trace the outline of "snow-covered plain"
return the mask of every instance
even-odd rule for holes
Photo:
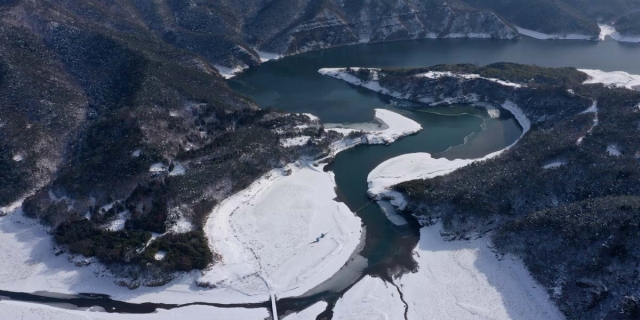
[[[544,40],[595,40],[592,36],[587,35],[573,34],[547,34],[527,29],[519,27],[516,27],[519,33],[523,35],[537,39]]]
[[[303,162],[291,166],[291,175],[286,175],[285,170],[274,170],[241,192],[227,199],[214,209],[205,225],[205,232],[213,250],[222,255],[222,261],[215,264],[200,278],[200,282],[210,283],[226,293],[227,299],[265,301],[272,292],[280,298],[300,295],[328,279],[345,264],[360,242],[361,230],[361,220],[351,212],[344,203],[336,202],[335,185],[332,173],[323,171],[323,165],[314,166],[311,162]]]
[[[440,223],[436,225],[422,228],[419,243],[414,252],[419,266],[419,272],[407,274],[396,280],[408,305],[408,319],[415,319],[539,319],[564,319],[558,309],[553,305],[544,289],[536,283],[522,263],[514,257],[508,255],[499,259],[492,250],[488,240],[483,238],[467,241],[445,241],[440,233],[442,229]]]
[[[369,276],[365,276],[344,294],[335,305],[333,319],[336,320],[404,320],[405,306],[400,298],[400,294],[394,285],[386,282],[380,279]],[[423,319],[419,317],[409,319]]]
[[[7,300],[0,301],[0,313],[3,319],[42,320],[140,320],[146,319],[169,320],[179,319],[200,320],[227,320],[231,319],[262,320],[269,317],[268,311],[264,308],[249,309],[241,308],[220,308],[211,306],[195,305],[167,310],[163,309],[159,309],[156,313],[150,314],[126,314],[99,312],[89,312],[81,310],[64,309],[46,305]]]
[[[590,77],[583,83],[586,84],[600,83],[607,86],[618,87],[630,89],[634,90],[640,88],[640,75],[633,75],[626,72],[620,71],[608,72],[600,70],[584,69],[577,69],[580,71],[587,74]]]

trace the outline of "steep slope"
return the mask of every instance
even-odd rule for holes
[[[278,142],[280,135],[297,134],[294,126],[312,122],[309,117],[260,110],[254,103],[232,92],[211,64],[203,57],[170,45],[125,11],[131,8],[127,3],[87,1],[13,1],[0,7],[0,33],[3,40],[0,46],[0,124],[2,142],[0,207],[24,199],[24,212],[49,226],[57,243],[74,253],[96,258],[102,262],[125,267],[130,272],[158,272],[204,268],[213,258],[202,232],[203,218],[216,202],[245,187],[262,174],[295,156]],[[164,260],[153,258],[158,249],[168,252]],[[318,130],[311,128],[307,135],[319,134]],[[146,247],[154,232],[154,244]]]

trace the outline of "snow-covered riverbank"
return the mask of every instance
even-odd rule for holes
[[[488,239],[483,238],[466,241],[445,241],[441,235],[441,225],[437,225],[421,228],[420,241],[414,252],[414,256],[419,266],[418,272],[404,275],[396,281],[409,307],[408,319],[417,319],[563,319],[562,315],[550,300],[544,289],[535,282],[521,261],[511,256],[498,257],[492,250]]]
[[[400,138],[417,133],[422,129],[421,125],[414,121],[395,112],[384,109],[375,109],[375,120],[379,123],[347,124],[326,124],[326,130],[338,132],[345,135],[345,136],[355,132],[362,132],[366,140],[360,141],[364,144],[368,144],[372,145],[379,144],[389,144],[394,142]],[[341,150],[339,146],[334,149]],[[339,144],[345,142],[341,141]]]
[[[492,249],[488,239],[481,238],[465,241],[445,241],[441,235],[442,228],[440,224],[421,228],[420,241],[414,251],[414,257],[419,264],[418,272],[406,274],[394,280],[395,284],[386,283],[380,279],[367,276],[346,293],[338,302],[334,310],[334,319],[404,319],[405,302],[407,307],[407,319],[518,319],[523,320],[552,319],[563,319],[562,315],[550,300],[543,287],[537,284],[526,269],[521,261],[512,256],[497,255]]]
[[[522,35],[530,37],[541,40],[595,40],[593,36],[588,35],[574,34],[547,34],[524,28],[516,27],[519,33]]]
[[[314,166],[311,162],[302,162],[289,166],[290,174],[285,170],[274,170],[268,175],[255,182],[248,188],[224,201],[214,209],[205,227],[205,231],[213,250],[222,256],[222,260],[211,267],[199,281],[215,286],[214,291],[223,290],[227,299],[236,295],[238,299],[256,297],[262,301],[267,300],[270,293],[274,293],[280,298],[300,295],[328,279],[345,264],[360,242],[361,232],[361,222],[345,204],[336,201],[335,186],[332,173],[323,171],[323,165]]]

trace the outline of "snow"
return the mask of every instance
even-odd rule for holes
[[[594,114],[593,124],[587,132],[587,133],[591,133],[595,127],[599,124],[598,111],[598,107],[597,102],[595,99],[592,104],[588,109],[584,110],[581,114],[592,113]],[[578,138],[576,144],[579,145],[584,141],[585,136]]]
[[[626,72],[621,71],[607,72],[601,70],[581,69],[577,69],[580,71],[587,74],[590,78],[583,83],[586,84],[601,83],[607,86],[627,88],[632,90],[640,86],[640,75],[633,75]]]
[[[301,113],[301,114],[306,116],[312,121],[319,121],[320,119],[316,116],[312,114],[308,113]]]
[[[318,70],[318,73],[338,79],[343,80],[352,84],[364,87],[377,92],[387,95],[400,99],[405,99],[410,98],[403,94],[393,91],[387,89],[381,86],[378,81],[378,73],[381,69],[373,68],[368,68],[372,73],[372,80],[364,82],[355,76],[347,72],[345,68],[323,68]],[[362,68],[350,68],[355,71],[356,71]]]
[[[232,78],[242,71],[248,67],[246,66],[235,66],[232,68],[222,66],[218,65],[214,65],[214,66],[218,71],[223,78],[228,79]]]
[[[334,308],[333,320],[385,320],[389,319],[396,320],[400,320],[404,319],[404,305],[396,288],[393,284],[387,283],[380,279],[369,276],[365,276],[344,294],[337,302]],[[429,305],[428,299],[422,302]],[[414,319],[423,319],[417,317]]]
[[[175,163],[173,168],[169,173],[170,176],[178,176],[183,175],[186,173],[186,169],[181,163],[177,162]]]
[[[457,73],[445,71],[446,72],[436,71],[431,71],[415,75],[415,77],[423,77],[433,79],[437,79],[443,77],[448,77],[459,78],[468,80],[481,79],[500,84],[501,85],[510,87],[519,88],[523,87],[525,85],[520,84],[493,78],[484,77],[478,74],[469,74]]]
[[[160,309],[155,313],[151,314],[126,314],[99,312],[89,312],[81,310],[64,309],[42,304],[35,304],[23,302],[6,300],[0,301],[0,313],[4,319],[43,320],[140,320],[146,319],[169,320],[187,318],[190,320],[223,320],[233,319],[262,320],[269,317],[268,311],[264,308],[249,309],[243,308],[222,308],[210,306],[199,305],[195,305],[171,309],[170,310]]]
[[[195,228],[194,227],[191,221],[183,217],[180,217],[170,229],[169,231],[172,233],[186,233],[193,230]]]
[[[492,35],[487,33],[449,33],[451,34],[447,34],[444,38],[450,38],[454,39],[465,38],[484,39],[488,39],[492,38]]]
[[[422,129],[421,125],[414,121],[395,112],[384,109],[375,109],[375,119],[383,124],[381,126],[382,129],[377,130],[372,128],[370,129],[361,130],[362,128],[371,127],[371,124],[356,124],[346,125],[341,128],[326,128],[326,130],[338,132],[347,135],[352,132],[361,131],[365,134],[367,144],[389,144],[402,137],[417,133]]]
[[[142,150],[138,149],[133,152],[132,153],[132,157],[136,158],[140,156],[141,155],[141,151]]]
[[[156,163],[150,166],[152,167],[149,168],[149,172],[155,173],[159,172],[163,172],[167,170],[167,167],[162,163]]]
[[[83,267],[77,267],[72,263],[78,259],[71,259],[65,254],[54,256],[55,247],[50,236],[45,228],[36,221],[23,216],[21,205],[22,201],[19,201],[1,209],[8,214],[0,219],[0,249],[3,253],[3,259],[0,259],[0,290],[19,292],[35,292],[42,291],[69,294],[80,292],[99,293],[111,295],[113,299],[136,303],[147,302],[170,303],[187,303],[196,301],[209,302],[219,302],[220,297],[213,295],[209,291],[196,289],[194,283],[201,272],[195,272],[184,274],[177,279],[162,287],[141,287],[135,290],[131,290],[119,286],[114,283],[115,277],[105,270],[101,264],[96,263]]]
[[[420,242],[414,251],[414,256],[419,266],[419,272],[403,275],[397,282],[409,307],[407,319],[564,319],[557,308],[553,305],[544,289],[534,281],[521,261],[512,256],[508,255],[499,260],[489,245],[489,241],[483,238],[466,241],[445,241],[440,234],[442,228],[440,223],[433,226],[421,228]]]
[[[284,169],[272,171],[246,189],[227,199],[215,208],[206,223],[205,230],[211,248],[222,256],[222,261],[213,265],[199,281],[214,285],[226,294],[226,298],[266,301],[271,292],[281,298],[300,295],[333,276],[348,260],[360,242],[361,222],[344,203],[336,202],[335,185],[332,173],[323,171],[324,165],[315,166],[305,161],[290,166],[291,174],[286,176]]]
[[[367,178],[368,184],[368,195],[377,200],[389,200],[392,205],[402,210],[406,207],[406,202],[402,194],[395,191],[389,190],[389,188],[400,183],[413,180],[426,179],[447,174],[474,162],[490,159],[497,156],[517,143],[517,141],[506,148],[477,159],[457,159],[451,160],[444,158],[435,159],[428,153],[414,153],[401,155],[387,160],[379,165],[370,172]],[[521,137],[529,131],[531,126],[530,121],[519,107],[514,103],[507,99],[501,106],[512,113],[518,121],[523,129]]]
[[[503,108],[507,110],[512,113],[523,129],[523,131],[522,135],[523,135],[529,131],[531,127],[531,123],[524,113],[516,104],[509,100],[507,100],[500,106]]]
[[[599,36],[599,40],[604,41],[608,35],[610,37],[614,40],[621,42],[632,42],[636,43],[640,42],[640,35],[636,36],[626,35],[622,35],[616,30],[614,26],[603,24],[599,24],[600,29],[601,31]]]
[[[117,231],[124,230],[125,226],[125,224],[130,215],[129,211],[126,211],[119,213],[115,220],[111,221],[108,227],[107,226],[107,230],[112,231]]]
[[[289,147],[300,146],[307,144],[307,142],[312,138],[309,136],[302,136],[298,137],[282,139],[280,140],[280,144],[285,147]]]
[[[411,97],[402,93],[390,90],[381,86],[378,81],[380,69],[372,68],[368,68],[372,73],[372,80],[365,82],[347,72],[347,68],[323,68],[317,71],[323,75],[346,81],[352,84],[364,87],[374,91],[400,99],[408,99]],[[524,87],[524,85],[494,78],[483,77],[477,74],[467,74],[448,72],[432,71],[415,75],[415,77],[424,77],[432,79],[437,79],[443,77],[451,77],[469,80],[478,79],[489,81],[505,86],[516,88]],[[433,103],[433,98],[422,98],[421,101],[425,103]],[[451,103],[455,101],[452,99],[447,100],[443,101]],[[362,68],[353,67],[352,70],[356,71]]]
[[[272,60],[277,60],[283,57],[283,55],[275,53],[271,53],[258,50],[255,50],[258,55],[259,55],[261,63],[262,62],[266,62]]]
[[[588,35],[572,34],[547,34],[527,29],[519,27],[516,27],[519,33],[523,35],[542,40],[593,40],[593,37]]]
[[[408,223],[406,219],[398,213],[392,203],[388,201],[382,200],[378,201],[377,202],[383,212],[392,223],[398,226],[406,225]]]
[[[154,259],[157,260],[163,260],[165,258],[166,254],[166,252],[164,251],[159,250],[154,256]]]
[[[618,149],[616,145],[611,144],[609,145],[608,145],[606,150],[607,154],[607,155],[612,156],[618,157],[622,156],[622,152]]]
[[[565,161],[557,160],[555,161],[554,161],[544,165],[543,168],[544,169],[553,169],[557,168],[566,164],[566,162]]]
[[[300,312],[296,313],[290,314],[281,319],[288,320],[305,320],[316,319],[319,314],[325,311],[328,305],[325,301],[320,301],[307,308]]]
[[[367,179],[369,188],[367,193],[371,196],[382,194],[386,188],[406,181],[420,179],[425,179],[447,174],[457,169],[465,166],[475,161],[464,159],[449,160],[445,158],[433,159],[429,153],[411,153],[392,158],[382,163],[369,173]]]
[[[15,154],[12,158],[13,161],[17,162],[21,162],[24,158],[25,157],[21,154]]]

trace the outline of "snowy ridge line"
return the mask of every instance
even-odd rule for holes
[[[433,79],[437,79],[443,77],[450,77],[469,80],[480,79],[486,80],[492,82],[505,86],[511,87],[518,88],[526,87],[526,85],[516,83],[502,80],[496,78],[492,78],[484,77],[478,74],[472,74],[456,73],[448,71],[440,72],[442,71],[431,71],[424,73],[415,75],[415,77],[423,77]]]
[[[600,70],[590,69],[578,69],[578,71],[582,72],[588,75],[590,77],[582,84],[591,84],[600,83],[606,86],[612,87],[625,88],[633,90],[640,90],[640,75],[633,75],[623,71],[616,71],[608,72]]]

